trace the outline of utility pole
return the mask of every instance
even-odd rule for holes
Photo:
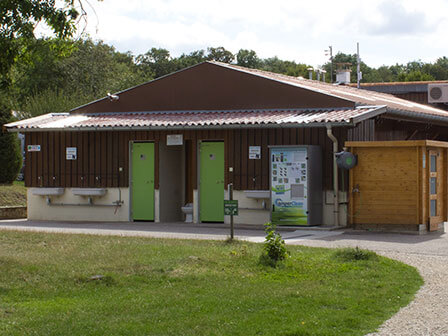
[[[332,45],[331,47],[330,45],[328,50],[325,50],[326,56],[330,56],[330,83],[333,83],[333,60]]]
[[[360,59],[359,46],[359,42],[357,42],[357,87],[359,90],[360,86],[360,81],[362,78],[362,74],[360,70]]]

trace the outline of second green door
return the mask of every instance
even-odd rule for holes
[[[154,220],[154,143],[142,143],[134,142],[131,147],[132,153],[132,216],[134,220],[146,220],[150,221]]]
[[[223,204],[224,198],[224,142],[200,142],[200,184],[199,188],[200,208],[200,218],[201,222],[224,222],[224,216]]]

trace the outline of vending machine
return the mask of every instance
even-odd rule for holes
[[[321,148],[318,146],[270,146],[270,179],[271,201],[271,221],[278,225],[305,226],[322,224],[322,161]]]

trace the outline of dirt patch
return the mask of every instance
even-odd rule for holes
[[[24,207],[27,203],[27,189],[21,184],[17,184],[15,183],[11,185],[0,185],[0,207],[13,206],[20,206]]]

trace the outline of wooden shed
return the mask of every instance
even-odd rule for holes
[[[350,182],[349,189],[349,220],[354,228],[399,231],[436,231],[447,219],[447,184],[448,168],[447,159],[448,142],[425,140],[416,141],[382,141],[360,142],[345,142],[348,149],[358,157],[358,164],[349,173]]]

